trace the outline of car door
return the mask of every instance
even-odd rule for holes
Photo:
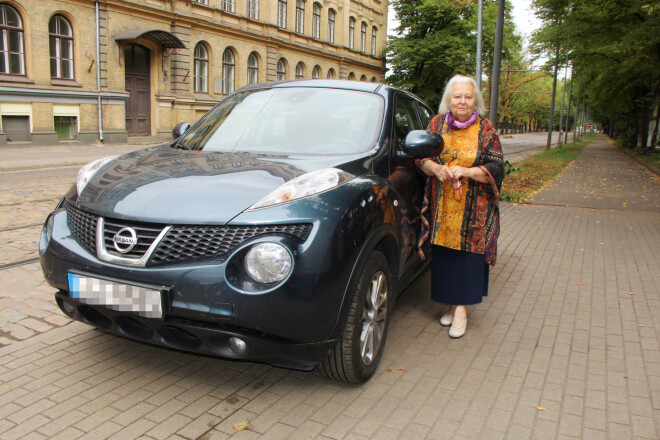
[[[413,268],[418,264],[420,259],[416,250],[420,229],[420,215],[425,179],[422,174],[418,171],[413,159],[406,156],[403,152],[403,145],[407,134],[413,130],[426,129],[420,120],[416,100],[408,95],[396,93],[393,116],[393,151],[390,168],[391,173],[388,179],[396,195],[398,228],[400,243],[400,260],[402,264],[402,274]]]

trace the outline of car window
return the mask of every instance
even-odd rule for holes
[[[423,128],[427,128],[434,115],[427,107],[418,102],[414,103],[416,104]]]
[[[348,154],[367,151],[375,146],[381,126],[384,102],[380,96],[372,93],[339,89],[302,87],[298,88],[291,87],[253,90],[235,94],[226,99],[213,109],[178,142],[194,150],[297,154]]]
[[[400,95],[396,97],[394,120],[394,125],[397,148],[401,148],[407,134],[413,130],[417,130],[422,128],[418,119],[413,100],[407,97]]]

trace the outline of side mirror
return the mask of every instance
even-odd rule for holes
[[[444,147],[444,139],[437,133],[424,130],[415,130],[408,133],[405,139],[403,147],[403,152],[415,159],[420,159],[437,156],[441,153]]]
[[[172,136],[175,141],[177,139],[186,133],[190,128],[191,126],[189,123],[185,122],[181,122],[176,125],[172,131]]]

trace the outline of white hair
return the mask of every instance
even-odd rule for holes
[[[482,94],[475,80],[470,77],[462,75],[456,75],[450,79],[445,88],[443,94],[440,106],[439,107],[439,114],[444,115],[449,112],[449,105],[451,100],[453,87],[456,83],[468,83],[473,86],[474,94],[476,101],[475,107],[479,115],[483,116],[486,111]]]

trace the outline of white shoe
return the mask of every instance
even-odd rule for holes
[[[461,328],[457,328],[452,325],[449,330],[449,337],[453,339],[461,338],[461,337],[465,335],[467,326],[467,324]]]
[[[440,323],[441,325],[446,327],[451,325],[453,322],[454,316],[449,314],[444,314],[440,319]]]

